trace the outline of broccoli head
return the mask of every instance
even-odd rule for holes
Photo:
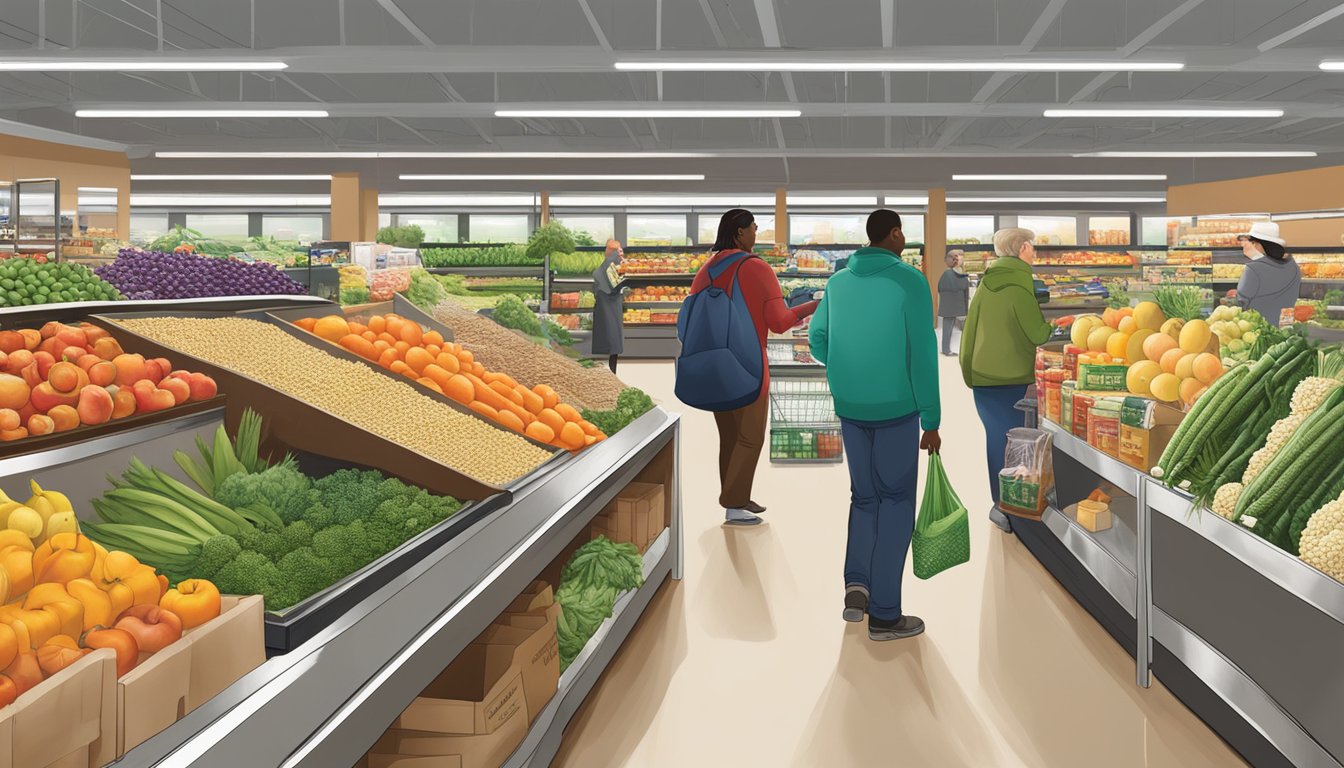
[[[321,503],[330,509],[334,525],[341,525],[364,519],[371,514],[383,498],[382,486],[385,478],[381,473],[371,470],[344,469],[317,480],[314,485]]]
[[[344,576],[360,568],[381,554],[371,541],[362,521],[357,520],[348,524],[330,526],[314,534],[312,548],[318,556],[330,563],[340,576]]]
[[[200,554],[197,558],[191,572],[195,577],[208,579],[238,556],[242,549],[237,540],[231,536],[220,534],[207,539],[201,547]]]
[[[317,555],[311,547],[304,546],[296,549],[285,555],[277,565],[281,577],[287,585],[285,597],[293,597],[292,603],[300,601],[328,587],[345,574],[337,573],[331,562]]]
[[[276,513],[283,522],[288,523],[302,519],[315,500],[311,479],[287,464],[280,464],[254,474],[237,473],[228,477],[216,488],[215,497],[220,504],[236,509],[253,504],[264,504]]]
[[[281,575],[275,564],[264,555],[254,551],[244,550],[230,562],[217,571],[211,579],[222,594],[247,595],[261,594],[271,598],[282,583]]]

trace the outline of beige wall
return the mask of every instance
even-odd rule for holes
[[[1344,246],[1344,217],[1339,218],[1285,221],[1279,222],[1281,233],[1290,246]]]
[[[117,188],[119,201],[117,222],[118,238],[129,238],[129,223],[130,165],[128,157],[124,153],[90,149],[13,136],[0,136],[0,179],[11,181],[26,178],[56,178],[60,180],[61,192],[61,208],[64,212],[77,210],[78,187],[94,187]]]
[[[1333,167],[1214,182],[1169,187],[1167,198],[1168,216],[1210,215],[1244,213],[1283,213],[1344,208],[1344,166]]]

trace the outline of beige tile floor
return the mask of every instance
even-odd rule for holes
[[[666,584],[568,731],[555,765],[582,768],[609,766],[1015,766],[1195,768],[1244,765],[1237,755],[1159,684],[1146,691],[1134,686],[1134,662],[1016,540],[993,531],[982,513],[990,503],[983,467],[983,434],[953,359],[942,358],[944,462],[972,515],[972,562],[925,582],[906,574],[906,609],[926,619],[929,631],[917,640],[870,643],[862,626],[843,623],[840,613],[848,485],[845,467],[783,467],[761,461],[754,498],[769,507],[768,525],[752,529],[723,529],[717,499],[714,425],[708,414],[684,411],[682,455],[686,553],[685,580]],[[675,410],[671,363],[622,363],[621,376]]]

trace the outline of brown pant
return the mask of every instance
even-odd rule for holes
[[[768,392],[764,392],[756,402],[735,410],[714,413],[720,439],[719,456],[719,470],[721,485],[720,504],[726,508],[741,508],[750,501],[755,471],[764,442],[769,410]]]

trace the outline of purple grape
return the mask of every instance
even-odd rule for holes
[[[274,265],[262,262],[247,263],[231,258],[221,258],[185,253],[148,252],[129,248],[120,250],[117,260],[94,271],[97,275],[114,286],[128,298],[141,300],[197,298],[223,296],[266,295],[304,295],[308,289],[290,278]]]

